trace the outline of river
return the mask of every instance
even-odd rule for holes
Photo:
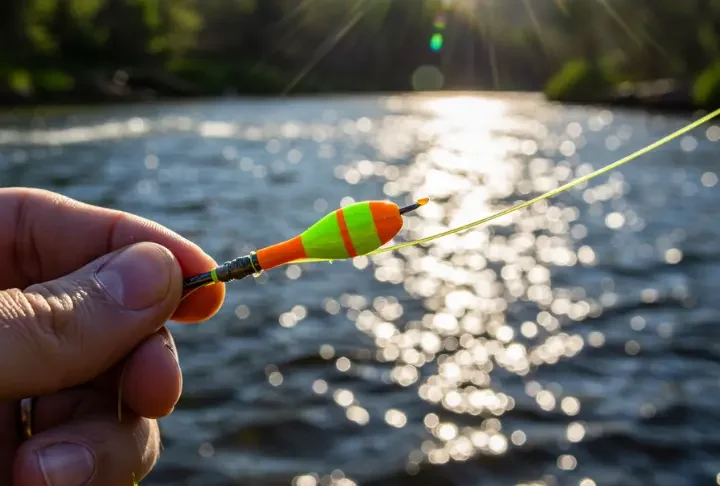
[[[342,262],[288,266],[228,285],[227,300],[218,315],[200,326],[171,324],[185,379],[183,396],[174,413],[161,421],[165,449],[157,467],[142,485],[349,486],[565,486],[694,486],[720,483],[720,187],[720,125],[708,124],[605,176],[493,223],[420,247]],[[162,223],[199,244],[220,262],[295,235],[327,212],[351,201],[389,198],[401,205],[427,195],[433,201],[409,217],[397,241],[413,239],[472,221],[556,187],[650,143],[689,122],[691,117],[552,104],[532,95],[455,94],[222,100],[106,107],[0,116],[0,185],[44,187],[87,202],[129,211]]]

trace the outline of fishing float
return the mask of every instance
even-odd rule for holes
[[[299,235],[282,242],[274,244],[227,262],[207,272],[185,279],[183,283],[183,292],[190,292],[212,284],[242,279],[292,262],[328,261],[352,258],[368,254],[376,250],[394,238],[401,231],[404,221],[402,216],[430,202],[428,198],[423,198],[410,205],[401,208],[391,201],[376,200],[353,203],[331,212],[326,215]]]

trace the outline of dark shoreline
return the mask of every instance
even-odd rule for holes
[[[705,111],[711,111],[712,107],[699,107],[688,101],[644,100],[639,98],[567,99],[558,100],[548,98],[540,91],[515,91],[455,90],[433,91],[369,91],[357,90],[353,91],[301,92],[288,94],[272,93],[236,93],[225,95],[209,95],[175,96],[170,95],[150,96],[65,97],[59,98],[35,98],[31,99],[19,97],[15,99],[0,98],[0,112],[8,112],[82,108],[142,104],[186,103],[208,102],[241,99],[296,99],[324,97],[329,98],[346,98],[360,96],[388,96],[412,93],[442,96],[455,94],[512,95],[534,95],[541,96],[549,102],[571,105],[629,109],[661,113],[684,114],[692,114]]]

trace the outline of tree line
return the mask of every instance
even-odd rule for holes
[[[71,93],[107,95],[133,87],[138,91],[198,95],[341,91],[387,91],[435,88],[462,89],[544,90],[556,99],[590,97],[616,90],[630,83],[668,78],[687,86],[699,103],[720,103],[720,0],[54,0],[2,0],[0,8],[0,95],[63,97]]]

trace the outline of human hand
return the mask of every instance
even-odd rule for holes
[[[181,302],[182,279],[212,268],[217,264],[196,246],[159,225],[128,214],[86,205],[43,190],[0,188],[0,485],[25,486],[128,486],[146,476],[156,462],[160,448],[159,431],[156,419],[172,412],[183,386],[174,343],[164,324],[169,319],[185,323],[203,321],[215,313],[223,301],[225,289],[221,284],[197,290]],[[33,396],[32,436],[23,442],[18,430],[18,400]],[[118,421],[118,389],[123,399],[122,422]]]

